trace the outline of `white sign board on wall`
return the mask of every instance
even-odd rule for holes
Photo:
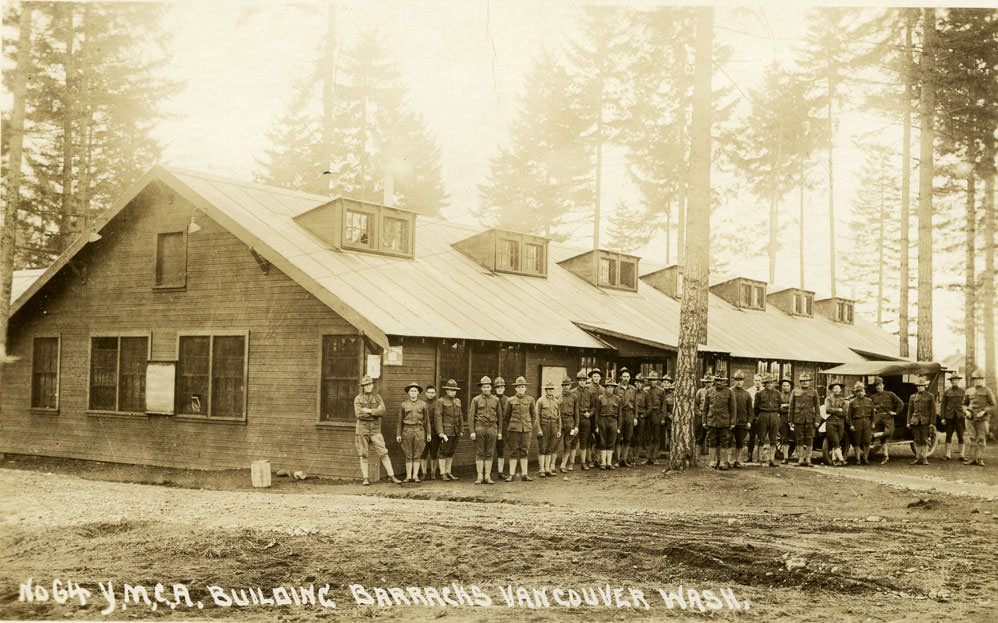
[[[146,386],[145,390],[146,404],[145,412],[153,414],[173,415],[175,404],[174,396],[176,372],[176,362],[170,361],[149,361],[146,370]]]

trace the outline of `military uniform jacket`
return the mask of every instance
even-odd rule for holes
[[[674,410],[675,400],[674,392],[669,391],[664,393],[663,400],[663,412],[666,417],[671,416]]]
[[[437,435],[447,435],[448,437],[460,434],[462,430],[462,406],[459,398],[446,395],[435,400],[435,415],[434,419],[435,431]]]
[[[708,391],[713,389],[711,386],[698,389],[695,395],[695,409],[698,416],[702,418],[706,416],[707,406],[707,395]]]
[[[780,392],[775,389],[769,389],[765,388],[757,392],[753,402],[753,408],[754,412],[757,416],[761,413],[778,413],[781,409],[782,398]]]
[[[975,386],[966,392],[964,400],[964,404],[969,406],[970,410],[969,417],[973,420],[988,419],[988,409],[994,407],[996,403],[995,398],[990,389],[985,386]]]
[[[845,417],[847,406],[845,399],[841,396],[837,397],[830,393],[826,398],[825,405],[825,410],[829,419],[835,418],[844,419]]]
[[[910,400],[908,407],[907,424],[909,427],[934,425],[936,416],[936,406],[935,397],[930,393],[926,391],[917,392]]]
[[[621,395],[614,391],[605,391],[599,398],[598,416],[602,418],[612,418],[616,421],[616,425],[618,429],[622,426],[623,418]]]
[[[534,398],[526,394],[522,396],[515,396],[510,397],[505,409],[504,418],[507,424],[507,430],[511,432],[540,432],[539,419],[536,414],[536,404]]]
[[[649,414],[650,395],[649,390],[643,389],[637,391],[635,397],[635,414],[639,419],[644,420]]]
[[[557,398],[549,398],[543,396],[536,401],[535,410],[540,421],[560,421],[560,406]]]
[[[584,414],[586,410],[590,410],[590,416],[594,418],[598,417],[599,413],[601,398],[604,393],[602,387],[596,384],[589,384],[582,392],[582,399],[580,403],[580,411]]]
[[[385,414],[386,410],[384,402],[380,395],[374,392],[367,394],[362,392],[354,398],[354,404],[355,416],[357,420],[355,430],[356,434],[366,434],[372,432],[380,433],[380,427],[381,417]],[[362,408],[369,408],[373,410],[372,414],[363,413]]]
[[[723,387],[721,388],[714,388],[712,392],[708,392],[708,407],[705,419],[705,426],[710,427],[729,427],[735,425],[735,415],[736,411],[735,398],[734,394],[730,388]]]
[[[739,387],[731,389],[734,398],[735,410],[734,408],[735,418],[735,424],[743,426],[749,424],[753,420],[752,397],[748,391]]]
[[[958,387],[950,387],[943,392],[942,403],[940,414],[941,418],[946,419],[956,419],[964,417],[963,405],[965,397],[965,389]]]
[[[873,394],[869,396],[874,405],[874,415],[893,412],[894,413],[899,413],[903,411],[905,406],[903,401],[895,394],[887,389],[883,391]]]
[[[654,418],[658,422],[664,414],[665,404],[665,392],[661,387],[653,386],[648,390],[648,416]]]
[[[793,424],[816,424],[820,418],[820,402],[817,392],[812,388],[805,389],[797,388],[792,392],[789,409]]]
[[[431,425],[430,418],[426,403],[421,398],[414,401],[407,399],[400,404],[399,417],[396,428],[396,436],[401,436],[404,426],[417,426],[422,427],[426,436],[431,435]]]
[[[506,411],[506,406],[508,402],[509,397],[504,394],[495,394],[499,402],[499,414],[504,415]],[[509,423],[503,419],[503,427],[502,429],[505,433],[505,427]]]
[[[861,397],[856,396],[848,403],[846,421],[851,427],[856,419],[868,419],[872,418],[873,411],[874,407],[871,399],[865,395]]]
[[[635,416],[636,397],[637,391],[634,385],[630,385],[624,386],[622,385],[617,387],[617,392],[621,399],[621,407],[624,417],[630,417],[633,419]]]
[[[498,397],[492,394],[488,395],[480,394],[473,397],[468,407],[467,422],[469,431],[474,432],[476,426],[498,426],[501,430],[503,413],[500,409],[500,402]]]
[[[790,405],[792,398],[793,394],[793,390],[784,393],[781,389],[780,394],[780,412],[781,416],[789,416],[790,412]]]
[[[576,387],[566,392],[563,392],[559,405],[559,409],[563,427],[579,428],[579,411],[580,393]]]

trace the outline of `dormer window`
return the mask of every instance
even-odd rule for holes
[[[369,212],[350,209],[346,210],[346,225],[344,237],[344,244],[361,246],[370,248],[373,237],[371,223],[373,215]]]
[[[849,323],[853,323],[853,303],[846,301],[840,300],[836,302],[836,320],[840,322]]]
[[[492,271],[543,277],[547,277],[547,239],[537,236],[504,230],[491,229],[452,244],[455,248],[473,259],[482,266]]]
[[[743,309],[749,309],[766,310],[766,283],[743,277],[736,277],[710,286],[710,291],[736,307]]]
[[[594,256],[595,251],[590,251],[559,262],[559,265],[588,282],[600,287],[633,291],[637,291],[638,257],[600,249],[597,262]]]
[[[793,301],[793,313],[796,315],[806,316],[810,317],[813,316],[813,295],[808,293],[799,292],[794,294]]]
[[[764,309],[765,303],[765,287],[757,284],[743,283],[741,290],[742,291],[741,306],[745,308],[760,309]]]
[[[600,259],[599,268],[599,285],[606,286],[611,286],[615,285],[617,278],[616,259],[604,257]]]
[[[382,240],[384,248],[398,253],[409,254],[409,221],[406,219],[397,218],[385,215],[383,218],[383,235]]]

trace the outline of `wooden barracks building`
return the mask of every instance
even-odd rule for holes
[[[680,275],[677,267],[646,266],[635,256],[600,250],[597,275],[592,250],[581,252],[535,236],[495,229],[482,230],[385,206],[307,194],[170,168],[154,167],[101,218],[96,232],[80,236],[50,268],[16,273],[8,349],[17,360],[5,366],[1,389],[0,452],[191,468],[246,468],[253,460],[268,459],[276,467],[335,477],[357,477],[352,404],[361,376],[370,372],[389,409],[383,425],[394,460],[401,458],[391,436],[405,383],[437,384],[456,378],[464,404],[482,375],[528,378],[530,394],[538,396],[542,379],[556,381],[593,367],[674,373],[678,340]],[[813,292],[794,289],[767,292],[766,283],[738,277],[711,287],[708,344],[702,348],[702,371],[755,373],[764,370],[793,377],[844,363],[895,359],[896,339],[854,315],[851,300],[815,300]],[[464,442],[457,461],[470,461],[472,443]]]

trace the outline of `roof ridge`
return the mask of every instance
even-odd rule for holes
[[[320,195],[257,182],[249,180],[244,180],[181,167],[160,165],[165,169],[174,174],[191,176],[213,181],[251,187],[261,190],[303,198],[312,199],[324,202],[332,201],[338,197]]]

